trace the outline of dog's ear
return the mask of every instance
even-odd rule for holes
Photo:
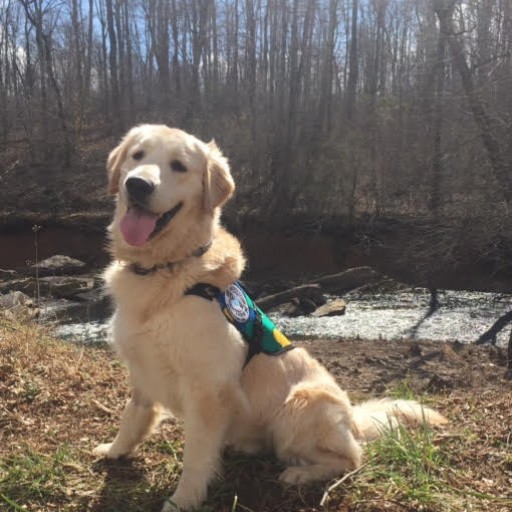
[[[125,159],[132,140],[134,132],[137,128],[134,128],[124,137],[118,146],[111,151],[107,159],[108,181],[108,190],[111,195],[116,195],[119,190],[119,179],[122,165]]]
[[[111,195],[116,195],[119,190],[119,183],[120,172],[123,159],[123,142],[114,149],[110,153],[107,160],[108,180],[108,190]]]
[[[230,198],[234,191],[235,187],[233,179],[230,172],[230,168],[227,160],[222,154],[213,140],[208,144],[209,152],[207,159],[206,170],[204,176],[204,206],[207,211],[212,211],[217,207],[221,206]]]

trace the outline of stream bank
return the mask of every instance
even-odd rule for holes
[[[366,226],[349,227],[341,223],[322,229],[306,229],[299,223],[295,228],[280,226],[268,231],[259,223],[240,222],[228,227],[239,236],[248,256],[249,266],[245,276],[267,294],[293,284],[310,282],[311,277],[337,272],[366,264],[390,278],[389,285],[353,291],[343,297],[348,302],[346,314],[342,317],[316,318],[309,316],[289,318],[278,312],[271,313],[278,326],[292,338],[365,339],[426,339],[472,343],[503,314],[510,309],[512,295],[512,272],[510,268],[497,266],[483,259],[461,255],[454,258],[455,263],[446,260],[435,262],[429,267],[415,254],[409,254],[405,250],[419,233],[409,223],[407,232],[389,223],[373,229],[370,236]],[[7,249],[0,252],[0,269],[26,269],[27,265],[56,254],[62,254],[83,260],[87,268],[84,294],[79,297],[81,304],[73,311],[69,310],[71,323],[65,323],[59,329],[62,336],[83,340],[103,340],[106,336],[105,320],[109,313],[108,300],[98,295],[88,296],[90,279],[98,287],[98,276],[109,260],[106,248],[107,213],[98,213],[88,217],[72,216],[65,222],[60,219],[41,219],[40,228],[33,230],[36,217],[0,224],[0,245]],[[430,288],[439,288],[440,309],[420,324],[429,307]],[[60,299],[45,304],[43,315],[50,319],[67,306]],[[505,343],[506,333],[502,333],[497,340],[500,345]],[[33,286],[28,293],[34,297]]]
[[[463,246],[443,257],[433,256],[416,245],[425,239],[425,226],[411,220],[382,219],[377,224],[362,220],[355,224],[348,224],[346,219],[334,219],[312,227],[306,220],[289,220],[271,226],[252,220],[227,221],[227,228],[240,238],[249,262],[245,275],[247,279],[271,283],[285,281],[301,282],[312,276],[339,272],[352,267],[369,266],[397,281],[415,286],[440,289],[512,293],[512,261],[506,248],[498,255],[489,250],[487,256]],[[84,261],[90,269],[100,270],[108,264],[106,228],[110,216],[106,211],[84,215],[71,215],[65,218],[53,217],[38,218],[35,214],[19,218],[0,218],[0,269],[17,269],[57,254],[62,254]]]

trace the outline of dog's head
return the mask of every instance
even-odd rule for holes
[[[129,131],[118,146],[110,153],[107,163],[110,193],[118,197],[116,214],[110,230],[120,232],[123,243],[132,248],[150,246],[165,236],[173,224],[179,222],[182,228],[206,221],[210,222],[218,216],[218,210],[234,192],[234,184],[227,161],[213,141],[208,144],[183,131],[162,125],[140,125]]]

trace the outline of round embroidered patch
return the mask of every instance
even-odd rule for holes
[[[231,314],[236,321],[242,323],[246,322],[249,318],[250,314],[249,306],[242,290],[235,285],[231,285],[226,289],[225,296],[226,304]]]

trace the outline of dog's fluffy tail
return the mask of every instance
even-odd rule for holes
[[[448,420],[439,413],[432,409],[422,405],[416,401],[408,400],[402,400],[383,399],[379,400],[370,400],[353,407],[353,419],[360,438],[365,441],[374,439],[380,436],[383,430],[396,427],[399,425],[420,425],[424,423],[434,426],[446,424]]]

